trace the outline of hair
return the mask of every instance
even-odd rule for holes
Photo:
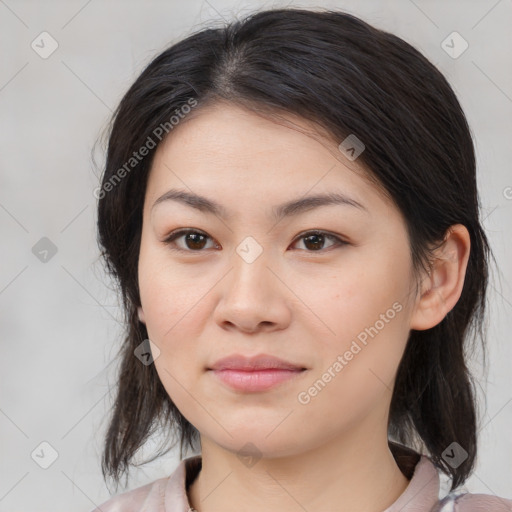
[[[198,102],[193,115],[209,104],[224,101],[270,116],[280,112],[299,116],[324,128],[337,142],[352,134],[365,143],[358,161],[394,203],[405,218],[415,276],[426,267],[451,226],[460,222],[469,231],[471,247],[462,293],[456,305],[437,326],[423,331],[411,331],[398,368],[389,411],[388,435],[403,444],[428,453],[435,465],[452,479],[451,491],[463,483],[474,469],[477,447],[477,404],[473,378],[466,365],[467,349],[483,332],[490,247],[480,222],[474,147],[468,123],[455,94],[442,73],[415,48],[397,36],[371,26],[355,16],[340,11],[285,8],[259,11],[218,28],[205,28],[168,47],[148,64],[120,101],[109,127],[108,147],[98,204],[98,241],[107,271],[114,277],[123,300],[126,330],[120,353],[120,371],[116,395],[104,445],[102,468],[104,478],[111,477],[116,483],[129,469],[137,452],[158,429],[179,436],[181,459],[184,448],[197,449],[198,431],[179,411],[162,386],[154,365],[142,365],[134,355],[135,348],[149,337],[145,325],[138,320],[137,307],[141,306],[137,274],[145,190],[154,154],[161,141],[155,129],[164,125],[169,133],[169,120],[193,99]],[[467,458],[456,467],[446,461],[442,453],[455,441],[467,452]],[[134,152],[156,138],[160,141],[132,166]]]

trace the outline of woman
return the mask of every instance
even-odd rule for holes
[[[473,495],[456,492],[474,469],[477,447],[475,397],[464,354],[466,346],[482,328],[490,249],[479,219],[474,149],[466,118],[447,80],[426,58],[404,41],[343,12],[278,9],[256,13],[221,29],[205,29],[170,47],[149,64],[120,102],[113,121],[98,206],[99,239],[108,270],[118,279],[128,323],[117,396],[105,444],[103,471],[117,482],[133,461],[135,453],[158,428],[179,438],[181,463],[171,475],[113,498],[97,510],[206,512],[238,510],[343,511],[512,510],[512,501],[491,495]],[[439,500],[439,471],[451,477],[451,494]],[[196,453],[183,460],[183,447]]]

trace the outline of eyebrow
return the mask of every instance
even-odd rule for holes
[[[286,217],[295,216],[300,214],[322,206],[337,205],[351,206],[369,213],[366,207],[357,201],[341,193],[335,193],[331,193],[308,196],[292,200],[276,206],[272,207],[272,216],[274,220],[278,221]],[[224,219],[230,219],[233,215],[224,206],[212,200],[200,195],[187,191],[175,189],[171,189],[157,199],[152,206],[152,210],[159,204],[168,201],[175,201],[189,206],[202,212],[215,215]]]

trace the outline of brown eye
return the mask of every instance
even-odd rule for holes
[[[322,231],[310,231],[300,236],[297,241],[304,240],[304,245],[308,252],[318,252],[323,251],[326,240],[333,240],[335,243],[329,246],[328,248],[338,245],[346,245],[346,243],[338,237],[327,233]]]
[[[193,230],[180,230],[173,233],[168,237],[164,241],[165,244],[172,245],[178,245],[177,250],[190,251],[194,252],[199,252],[206,247],[206,241],[211,238],[202,232]],[[182,244],[181,248],[175,241],[183,238],[184,248]]]
[[[208,240],[213,240],[208,235],[198,230],[187,229],[183,229],[172,233],[164,240],[165,244],[170,246],[174,250],[186,252],[203,252],[203,249],[212,248],[212,246],[207,247]],[[321,231],[309,231],[297,238],[295,244],[299,241],[304,240],[304,244],[306,252],[322,252],[325,248],[326,241],[334,241],[326,249],[338,246],[347,245],[347,243],[337,236]],[[181,239],[181,244],[176,242]],[[214,244],[213,247],[219,247]]]

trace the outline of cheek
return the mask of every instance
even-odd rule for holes
[[[405,310],[405,300],[407,300],[407,280],[400,262],[377,266],[374,261],[365,262],[362,256],[358,262],[348,263],[335,272],[302,281],[302,286],[297,285],[294,290],[298,296],[303,297],[311,313],[311,318],[317,319],[321,336],[318,340],[328,347],[341,350],[349,340],[356,338],[359,334],[376,323],[379,331],[390,331],[402,320],[405,315],[399,315],[397,309]]]
[[[381,321],[356,324],[361,320],[350,317],[350,325],[345,328],[346,322],[337,324],[339,332],[335,343],[324,345],[319,366],[300,390],[301,394],[297,398],[308,422],[313,418],[320,417],[325,413],[329,416],[334,430],[348,426],[375,412],[380,411],[377,415],[384,414],[391,399],[394,379],[407,339],[407,330],[400,315],[405,314],[403,309],[390,318],[396,310],[387,317],[389,324]],[[350,331],[356,333],[352,336],[344,333]]]
[[[398,259],[390,253],[387,259],[382,258],[377,266],[374,257],[367,261],[362,257],[355,263],[330,276],[329,283],[314,294],[308,295],[308,304],[322,321],[324,335],[317,337],[317,347],[322,365],[311,379],[311,383],[319,378],[319,390],[326,383],[325,388],[328,392],[322,391],[325,400],[334,400],[347,407],[363,407],[378,396],[391,391],[395,374],[408,338],[409,328],[409,313],[407,307],[409,289],[408,264],[407,258]]]
[[[180,267],[169,263],[169,257],[159,248],[143,244],[140,251],[138,274],[141,303],[144,312],[148,333],[158,340],[164,343],[167,338],[172,339],[174,332],[180,328],[180,319],[184,319],[188,312],[199,299],[198,295],[202,284],[189,280],[180,269]]]
[[[168,256],[161,249],[148,247],[141,250],[139,262],[139,288],[148,336],[160,348],[160,356],[155,361],[156,368],[169,394],[180,393],[180,384],[192,383],[202,370],[205,357],[199,345],[206,323],[211,317],[208,311],[211,306],[211,290],[218,279],[218,275],[206,275],[199,272],[194,277],[188,269],[177,264],[170,264]]]

